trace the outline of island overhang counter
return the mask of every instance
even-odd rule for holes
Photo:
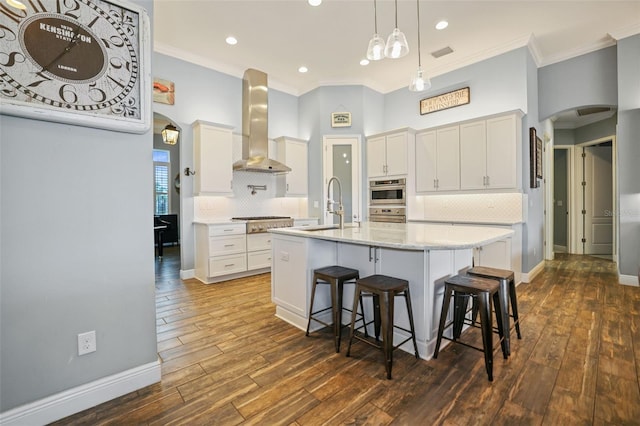
[[[514,232],[508,229],[487,227],[442,225],[417,223],[386,223],[364,222],[357,226],[347,226],[343,229],[317,227],[312,229],[290,228],[272,229],[272,267],[271,272],[272,300],[276,306],[276,316],[304,331],[307,327],[313,270],[330,265],[337,265],[358,269],[361,277],[376,274],[384,274],[409,281],[416,335],[420,357],[424,359],[431,359],[435,345],[444,289],[444,280],[448,277],[459,273],[472,266],[473,249],[497,241],[506,241],[506,247],[510,248],[510,239]],[[321,288],[315,296],[314,311],[331,305],[328,289]],[[404,303],[397,303],[395,310],[395,324],[408,329],[408,319]],[[344,286],[344,307],[351,307],[353,300],[353,286]],[[400,342],[407,337],[402,330],[394,330],[394,342]],[[365,310],[371,316],[371,302],[365,299]],[[331,315],[328,311],[324,322],[331,323]],[[348,324],[349,318],[345,314],[343,321]],[[408,345],[405,351],[413,353]]]

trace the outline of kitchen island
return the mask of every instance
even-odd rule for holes
[[[305,331],[307,325],[313,270],[327,265],[337,265],[358,269],[361,277],[376,274],[382,274],[409,280],[417,341],[421,359],[431,359],[435,345],[444,288],[444,279],[472,266],[473,248],[504,240],[509,251],[512,230],[501,228],[408,223],[404,224],[364,222],[357,226],[338,229],[331,227],[283,228],[272,230],[272,300],[276,305],[276,316]],[[395,310],[395,323],[404,328],[409,328],[406,309],[403,303],[397,303]],[[319,288],[315,301],[314,309],[331,306],[328,289]],[[353,286],[345,286],[344,297],[344,306],[350,307],[353,302]],[[408,336],[402,331],[394,330],[394,342],[400,342]],[[365,300],[365,310],[371,315],[371,300]],[[349,318],[345,314],[343,321],[348,324]],[[332,322],[328,311],[326,322]],[[405,351],[413,353],[408,345]]]

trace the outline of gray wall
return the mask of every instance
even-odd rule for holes
[[[618,85],[616,67],[616,46],[603,49],[565,61],[543,67],[539,71],[539,88],[540,92],[539,115],[542,120],[549,118],[555,114],[578,107],[595,105],[610,106],[617,106],[617,89]]]
[[[591,124],[576,128],[574,132],[575,134],[575,144],[579,144],[611,136],[616,134],[617,116],[615,113],[612,117]]]
[[[618,152],[619,215],[620,222],[619,257],[619,270],[621,274],[640,277],[640,124],[640,34],[618,41],[618,97],[619,101],[617,142]]]
[[[0,115],[0,203],[1,261],[0,286],[0,412],[157,360],[154,289],[154,265],[152,191],[152,132],[141,135],[114,132]],[[77,334],[95,329],[97,336],[97,352],[80,357],[77,353]],[[152,14],[152,1],[136,1],[144,7]]]

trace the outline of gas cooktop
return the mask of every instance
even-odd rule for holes
[[[292,227],[294,222],[291,217],[281,216],[256,216],[252,217],[233,217],[232,220],[242,221],[246,221],[246,233],[249,234],[269,232],[267,229],[288,227]]]
[[[271,220],[286,219],[290,219],[290,217],[282,216],[253,216],[251,217],[233,217],[232,220],[240,220],[244,221],[259,220]]]

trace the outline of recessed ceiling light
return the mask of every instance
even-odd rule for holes
[[[441,30],[447,28],[449,24],[448,23],[446,20],[442,20],[438,22],[435,27],[437,30]]]
[[[319,6],[322,2],[322,0],[308,0],[308,4],[312,6]]]
[[[226,39],[226,43],[230,45],[236,45],[238,41],[237,40],[236,38],[232,36],[228,36]]]
[[[298,72],[303,73],[304,73],[308,72],[308,68],[304,66],[302,66],[298,68]]]
[[[370,62],[369,60],[365,58],[360,61],[360,65],[365,66],[369,64]]]

